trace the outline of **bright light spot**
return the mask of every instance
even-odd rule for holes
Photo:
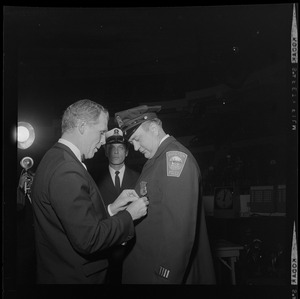
[[[26,127],[22,126],[19,126],[18,129],[17,138],[18,136],[18,142],[25,142],[29,137],[29,131]]]

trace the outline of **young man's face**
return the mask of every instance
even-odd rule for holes
[[[114,143],[112,144],[107,144],[105,147],[106,156],[108,157],[109,161],[110,164],[115,165],[120,165],[124,163],[125,159],[128,154],[128,151],[124,143]]]

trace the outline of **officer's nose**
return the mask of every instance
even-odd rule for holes
[[[134,148],[135,149],[133,150],[138,151],[139,147],[139,145],[134,139],[133,142],[132,141]]]
[[[105,145],[106,143],[106,139],[105,134],[101,134],[100,137],[100,145]]]

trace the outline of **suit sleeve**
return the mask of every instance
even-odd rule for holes
[[[189,261],[189,260],[195,237],[196,224],[197,218],[198,195],[199,189],[199,170],[191,157],[187,156],[185,164],[179,177],[170,175],[166,168],[163,180],[163,184],[162,219],[162,227],[159,246],[158,260],[156,267],[156,283],[164,283],[181,284]]]
[[[127,211],[123,211],[112,217],[107,217],[105,207],[101,209],[100,214],[95,207],[95,202],[90,198],[97,195],[93,194],[96,190],[91,191],[90,181],[77,163],[71,162],[67,162],[58,166],[50,181],[49,190],[51,201],[53,208],[74,249],[83,254],[90,254],[105,249],[114,244],[118,244],[128,240],[134,231],[132,218]],[[101,200],[98,194],[98,201]]]

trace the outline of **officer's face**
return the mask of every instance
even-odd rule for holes
[[[135,151],[139,151],[146,157],[144,158],[150,159],[154,156],[158,148],[159,144],[158,135],[155,125],[151,125],[147,128],[144,128],[142,124],[134,133],[130,138],[129,141],[134,147]]]
[[[123,164],[128,152],[125,145],[121,143],[118,143],[114,144],[107,144],[105,150],[106,148],[106,156],[108,157],[110,164],[117,165]]]

